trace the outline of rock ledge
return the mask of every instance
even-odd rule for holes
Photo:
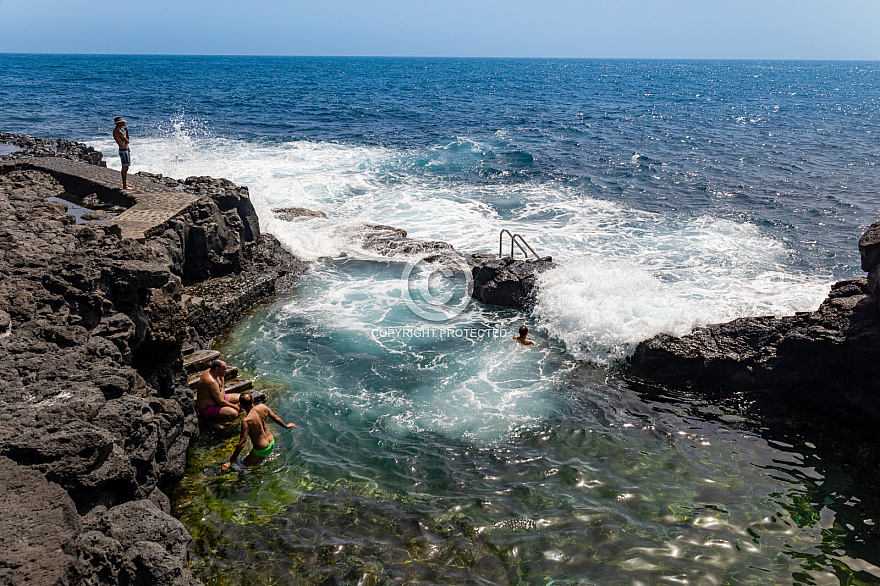
[[[817,310],[779,318],[771,316],[738,319],[728,323],[703,327],[682,338],[660,335],[639,344],[630,360],[631,369],[637,375],[670,384],[743,391],[759,390],[773,393],[846,416],[857,415],[872,421],[880,421],[880,306],[877,293],[880,280],[880,222],[873,224],[859,241],[863,269],[869,277],[839,282],[833,285],[828,297]]]
[[[117,172],[93,165],[86,146],[72,143],[85,161],[33,157],[43,152],[36,147],[0,165],[0,420],[0,493],[10,503],[0,523],[0,583],[198,585],[188,570],[189,534],[171,515],[166,490],[183,476],[188,448],[199,433],[192,392],[187,385],[180,349],[186,342],[207,347],[218,333],[259,300],[292,283],[306,266],[286,253],[271,235],[262,234],[246,190],[220,178],[194,177],[180,180],[142,173],[132,177],[136,194],[119,194]],[[100,221],[67,214],[70,199],[127,211],[151,198],[177,206],[173,214],[156,213],[136,238],[125,238],[112,217]],[[199,286],[208,292],[197,296]]]

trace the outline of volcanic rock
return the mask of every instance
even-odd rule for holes
[[[472,268],[473,286],[472,298],[488,304],[527,309],[533,303],[537,285],[537,277],[543,272],[555,266],[549,256],[538,260],[527,260],[508,258],[496,258],[482,259]]]
[[[197,414],[181,361],[181,345],[194,333],[206,340],[224,322],[215,315],[201,330],[190,322],[185,286],[221,278],[237,284],[218,313],[235,305],[232,319],[274,290],[276,282],[305,266],[285,252],[271,235],[262,235],[246,190],[225,180],[197,177],[181,181],[145,174],[137,178],[138,195],[119,193],[117,172],[67,160],[21,158],[0,165],[0,422],[0,494],[15,501],[0,521],[0,535],[15,537],[0,562],[0,583],[93,584],[196,584],[187,568],[189,537],[181,524],[168,515],[167,498],[161,493],[184,475],[187,451],[198,432]],[[154,196],[172,201],[179,191],[192,193],[176,215],[145,230],[143,239],[121,238],[114,226],[77,224],[63,203],[45,200],[68,193],[80,198],[94,194],[96,202],[106,206],[108,198],[130,206],[141,197]]]
[[[15,134],[0,132],[0,142],[16,146],[20,149],[9,154],[0,156],[0,160],[16,160],[34,157],[59,157],[84,162],[97,166],[107,166],[103,159],[103,154],[95,149],[84,144],[63,139],[49,140],[21,134]]]
[[[880,306],[876,295],[877,271],[880,260],[880,223],[874,223],[859,242],[863,269],[872,271],[869,277],[838,282],[832,286],[829,295],[817,310],[779,318],[771,316],[738,319],[728,323],[705,326],[682,338],[660,335],[639,344],[629,362],[633,372],[641,376],[671,384],[741,391],[759,390],[773,393],[846,416],[858,415],[871,420],[880,420],[880,328]]]
[[[0,584],[66,584],[73,572],[74,556],[67,550],[69,543],[81,532],[81,523],[73,502],[64,490],[57,485],[46,480],[44,475],[27,467],[19,465],[4,457],[0,457],[0,504],[4,512],[3,530],[0,534],[0,546],[4,552],[0,559]],[[31,498],[21,498],[27,494]]]
[[[271,209],[276,218],[286,221],[293,221],[304,220],[314,218],[320,218],[325,219],[329,217],[325,212],[312,210],[298,207],[292,207],[288,208],[279,208]]]

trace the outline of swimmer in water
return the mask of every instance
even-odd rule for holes
[[[535,342],[528,339],[528,327],[524,325],[519,328],[519,336],[514,336],[513,340],[517,341],[521,344],[527,346],[536,344]]]

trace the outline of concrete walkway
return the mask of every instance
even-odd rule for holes
[[[122,238],[145,240],[145,232],[168,221],[197,201],[199,197],[185,192],[166,188],[147,179],[130,174],[127,181],[134,190],[122,190],[120,171],[59,158],[44,158],[40,157],[13,161],[0,164],[4,167],[15,167],[45,172],[60,182],[68,192],[79,197],[84,197],[94,193],[103,202],[113,205],[120,205],[128,209],[107,223],[119,227]]]

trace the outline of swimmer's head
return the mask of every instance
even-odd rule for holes
[[[527,326],[524,325],[519,328],[519,336],[522,337],[526,337],[528,334],[528,330]]]
[[[244,392],[239,397],[239,403],[244,410],[249,410],[253,405],[253,399],[250,393]]]

